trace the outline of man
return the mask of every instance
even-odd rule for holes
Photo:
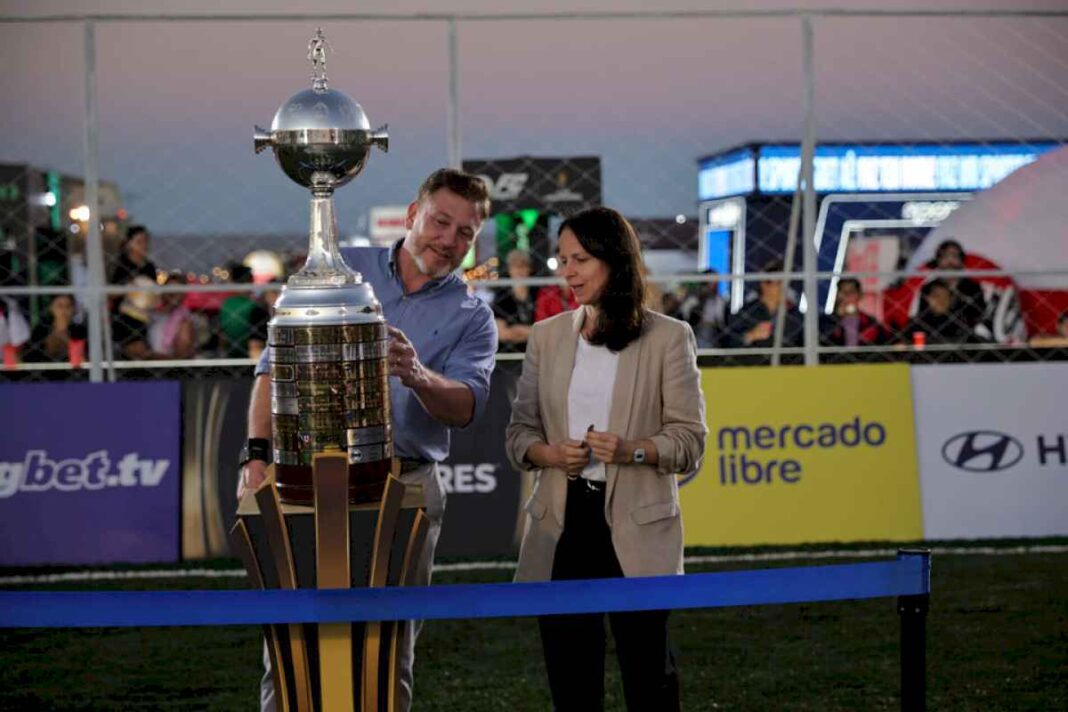
[[[484,302],[468,294],[464,282],[452,272],[458,268],[489,213],[488,189],[478,177],[451,169],[441,169],[427,177],[407,211],[405,238],[389,248],[362,248],[342,250],[347,262],[371,284],[390,326],[389,369],[395,455],[402,460],[402,482],[422,484],[430,527],[415,584],[428,584],[446,498],[438,474],[438,463],[448,457],[450,427],[467,427],[486,404],[498,338],[492,312]],[[258,365],[249,410],[249,451],[269,452],[271,432],[269,369],[265,352]],[[402,641],[400,710],[407,710],[411,703],[415,639],[420,625],[409,621]],[[243,465],[237,496],[263,483],[267,463],[259,459],[248,459]],[[262,709],[274,709],[273,687],[269,671],[264,677],[261,698]]]
[[[219,320],[225,358],[259,358],[264,350],[267,338],[267,323],[270,318],[269,310],[251,293],[241,292],[232,295],[225,299],[220,306]],[[232,263],[230,267],[231,281],[236,284],[253,284],[253,275],[251,269],[242,263]]]
[[[534,318],[536,291],[526,284],[517,284],[499,293],[493,303],[501,351],[509,352],[524,352]],[[510,279],[517,280],[529,278],[532,273],[531,259],[528,253],[522,250],[516,249],[509,252],[506,258],[507,272]]]
[[[957,344],[982,341],[961,318],[953,312],[953,290],[942,278],[935,278],[924,285],[921,290],[921,296],[923,303],[916,316],[909,321],[899,334],[899,341],[907,345],[915,342],[915,333],[924,333],[924,344]]]
[[[773,346],[775,325],[783,285],[780,279],[768,277],[759,282],[759,297],[746,304],[729,322],[726,337],[727,342],[731,347],[752,348],[767,348]],[[801,347],[803,338],[803,326],[801,317],[796,307],[787,299],[784,312],[785,320],[782,339],[782,347]],[[783,262],[774,259],[761,270],[766,273],[783,272]]]
[[[834,315],[821,315],[821,342],[825,345],[854,347],[861,346],[876,346],[890,343],[892,339],[890,334],[875,317],[859,309],[863,293],[860,281],[855,278],[843,278],[839,280]]]

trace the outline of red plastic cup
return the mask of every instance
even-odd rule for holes
[[[17,356],[18,351],[16,346],[12,344],[5,344],[3,348],[3,359],[4,367],[8,369],[12,369],[16,368],[18,359]]]
[[[926,336],[925,332],[920,331],[916,331],[912,333],[913,345],[916,350],[924,350],[926,343]]]
[[[79,368],[84,360],[85,352],[85,340],[81,339],[71,339],[68,344],[68,355],[72,368]]]

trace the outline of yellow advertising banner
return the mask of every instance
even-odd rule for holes
[[[686,546],[789,544],[811,542],[919,539],[922,535],[922,517],[909,368],[906,364],[803,367],[704,369],[702,376],[709,432],[704,461],[698,475],[679,482]]]

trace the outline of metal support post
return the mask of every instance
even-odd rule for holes
[[[448,159],[450,167],[458,169],[462,166],[460,115],[459,110],[459,62],[457,28],[456,18],[450,18],[447,25],[447,42],[449,78],[447,115],[448,147]]]
[[[104,359],[104,337],[103,322],[105,282],[103,252],[100,228],[98,120],[95,75],[96,66],[94,21],[89,20],[84,23],[85,91],[84,137],[85,200],[90,212],[87,224],[88,232],[86,244],[87,268],[88,276],[83,298],[87,310],[90,377],[91,382],[101,382],[103,378],[102,363]]]
[[[924,712],[926,708],[926,622],[930,601],[930,592],[916,595],[899,596],[897,600],[897,608],[900,620],[900,664],[901,710],[905,712]],[[925,575],[929,592],[930,550],[899,550],[898,556],[923,556]]]
[[[803,249],[804,291],[806,306],[804,318],[804,361],[806,366],[818,365],[818,322],[819,306],[817,272],[817,256],[815,248],[816,201],[813,177],[814,173],[815,129],[814,98],[815,81],[813,51],[813,33],[811,17],[805,14],[802,18],[804,85],[804,133],[801,151],[801,172],[804,183],[803,218]]]

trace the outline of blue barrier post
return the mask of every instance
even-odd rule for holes
[[[919,559],[922,563],[926,592],[919,594],[898,596],[897,601],[897,608],[900,618],[900,662],[901,684],[901,708],[903,712],[924,712],[926,708],[926,619],[929,608],[930,594],[930,551],[925,549],[898,549],[898,560]]]

